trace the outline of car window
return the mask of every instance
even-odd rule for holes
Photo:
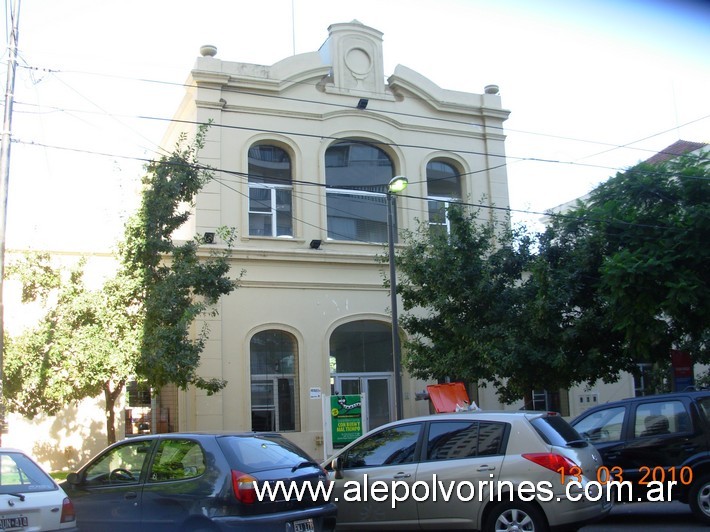
[[[706,422],[710,422],[710,397],[702,397],[697,400],[697,404],[704,417]]]
[[[266,468],[283,467],[290,467],[313,460],[307,453],[285,438],[277,435],[264,434],[256,436],[227,436],[218,438],[218,442],[229,462],[230,466],[245,473],[252,473]]]
[[[13,452],[2,452],[0,455],[0,494],[52,491],[57,489],[50,477],[36,464],[26,456],[21,453]]]
[[[622,406],[603,409],[594,412],[576,422],[573,426],[579,434],[593,443],[620,441],[622,436],[622,429],[626,408]]]
[[[692,430],[690,423],[690,417],[682,401],[678,400],[673,400],[669,401],[662,401],[639,404],[636,408],[636,412],[634,428],[634,437],[643,437],[663,435],[687,432]]]
[[[87,467],[84,478],[87,485],[127,484],[132,483],[137,483],[151,447],[151,442],[146,440],[128,442],[111,449]]]
[[[530,422],[536,431],[548,444],[562,447],[572,445],[578,447],[583,447],[588,445],[586,440],[563,418],[559,415],[551,413],[546,415],[530,418]]]
[[[501,423],[485,422],[453,421],[444,421],[430,423],[427,441],[426,460],[442,460],[466,458],[478,456],[488,456],[502,453],[502,444],[505,425]]]
[[[167,439],[161,441],[158,448],[148,476],[149,482],[155,482],[186,479],[196,477],[202,474],[205,469],[204,453],[200,445],[195,441],[183,439]]]
[[[348,451],[343,464],[345,469],[351,468],[370,467],[385,465],[410,463],[414,461],[414,455],[422,428],[422,423],[416,423],[399,426],[383,430],[359,442]]]

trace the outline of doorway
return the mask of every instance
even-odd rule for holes
[[[393,375],[389,373],[373,373],[371,374],[333,374],[333,387],[332,394],[337,395],[343,395],[360,394],[366,397],[366,410],[365,414],[367,431],[388,423],[394,419],[393,382]]]

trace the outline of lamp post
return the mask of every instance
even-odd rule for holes
[[[396,212],[396,194],[404,190],[408,184],[407,178],[403,176],[396,176],[388,183],[387,198],[387,221],[389,256],[389,268],[391,299],[393,364],[395,387],[396,420],[403,419],[403,401],[401,359],[401,349],[398,322],[394,242],[395,242]]]

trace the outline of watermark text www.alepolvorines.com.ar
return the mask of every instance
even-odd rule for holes
[[[607,482],[570,480],[563,485],[563,492],[555,492],[554,483],[547,481],[523,481],[516,483],[508,481],[481,480],[476,482],[468,481],[441,481],[434,473],[430,481],[421,480],[410,483],[402,480],[385,481],[381,480],[370,481],[366,473],[361,481],[351,480],[343,482],[343,492],[341,497],[334,496],[333,489],[335,484],[329,481],[307,482],[284,481],[253,483],[258,501],[301,500],[323,500],[337,502],[373,502],[384,503],[389,501],[393,510],[399,503],[412,499],[417,502],[458,500],[462,502],[509,501],[517,500],[546,502],[567,500],[576,501],[584,499],[595,501],[635,502],[641,500],[649,502],[664,502],[672,500],[672,489],[677,485],[677,481],[651,481],[646,484],[642,499],[634,498],[633,484],[629,481],[612,480]]]

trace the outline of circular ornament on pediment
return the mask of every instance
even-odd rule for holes
[[[373,62],[369,53],[361,48],[352,48],[345,54],[345,64],[352,73],[359,76],[363,76],[369,73],[373,66]]]

